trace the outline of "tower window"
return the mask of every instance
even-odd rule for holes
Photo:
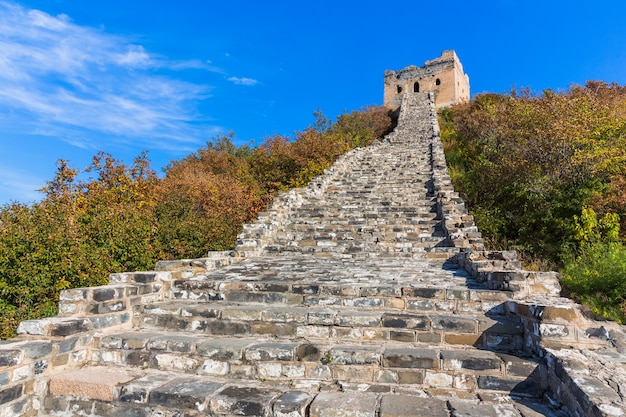
[[[438,77],[435,82],[435,83],[438,87],[441,83],[441,81]]]
[[[399,84],[397,87],[397,93],[401,93],[403,89],[402,88]]]
[[[419,82],[415,82],[414,85],[414,92],[419,92],[420,90]]]

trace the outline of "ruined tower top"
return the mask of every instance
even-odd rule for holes
[[[426,92],[431,91],[435,93],[436,107],[441,107],[464,101],[469,101],[470,95],[469,76],[463,72],[462,65],[454,50],[446,50],[440,57],[425,62],[424,66],[418,67],[412,65],[398,71],[386,70],[384,76],[384,106],[395,109],[400,106],[402,95],[407,92]]]

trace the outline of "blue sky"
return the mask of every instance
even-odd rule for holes
[[[581,7],[570,1],[470,1],[403,2],[320,0],[313,2],[273,1],[210,1],[112,0],[102,1],[50,0],[0,0],[0,205],[10,201],[33,202],[42,196],[35,191],[53,177],[58,159],[67,159],[74,168],[86,168],[95,152],[102,150],[129,164],[144,149],[158,172],[171,160],[182,158],[221,133],[235,132],[237,143],[259,142],[274,134],[291,135],[313,123],[313,112],[320,108],[329,118],[382,101],[384,69],[398,70],[439,56],[444,49],[455,49],[470,77],[472,95],[482,92],[506,92],[516,85],[539,91],[546,88],[561,89],[593,79],[626,84],[626,2],[599,0]]]

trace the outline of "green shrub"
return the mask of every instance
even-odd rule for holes
[[[585,247],[578,256],[567,259],[562,272],[563,278],[562,283],[565,289],[570,292],[573,297],[582,303],[588,305],[594,313],[622,324],[626,323],[626,248],[621,244],[597,243]]]
[[[626,248],[619,239],[619,216],[613,213],[609,213],[599,220],[593,209],[584,208],[581,215],[574,218],[574,234],[578,242],[578,248],[565,247],[562,285],[577,300],[589,306],[595,314],[614,320],[620,323],[626,323]]]

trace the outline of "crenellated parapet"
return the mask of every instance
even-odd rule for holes
[[[407,93],[433,92],[435,99],[435,104],[438,108],[465,101],[469,101],[470,93],[469,76],[464,73],[463,67],[454,50],[446,50],[440,57],[425,62],[424,66],[420,67],[412,65],[398,71],[386,70],[384,76],[384,105],[389,108],[396,109],[400,107],[403,95]]]

